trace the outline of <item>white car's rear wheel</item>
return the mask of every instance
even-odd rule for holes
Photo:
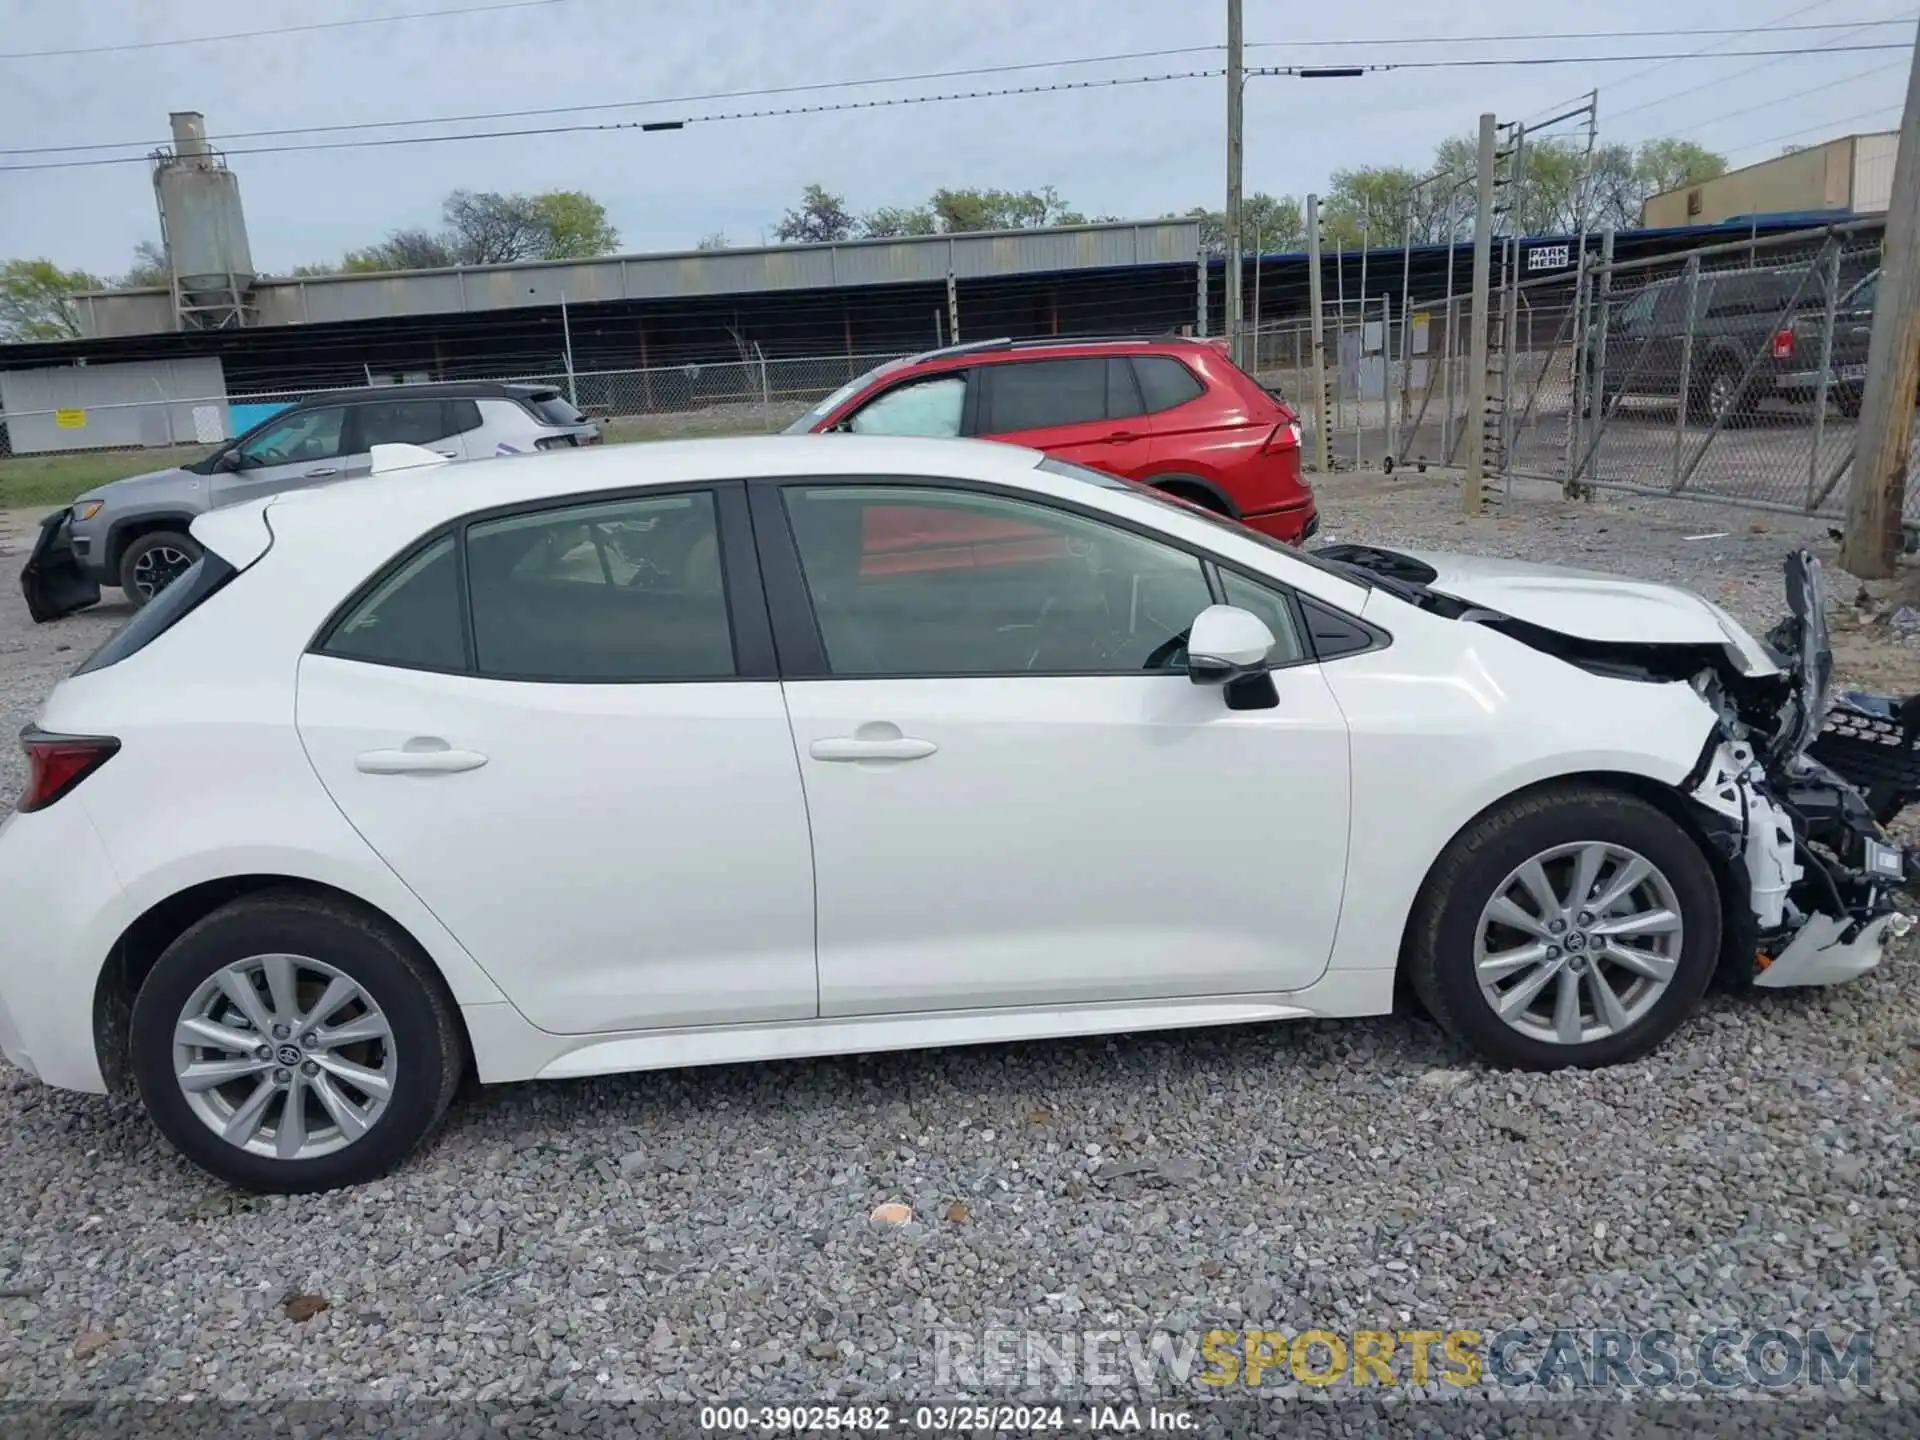
[[[1422,896],[1409,935],[1409,979],[1428,1010],[1453,1034],[1494,1063],[1529,1069],[1606,1065],[1636,1058],[1655,1048],[1687,1018],[1713,975],[1720,939],[1720,899],[1712,871],[1695,840],[1659,809],[1630,795],[1583,787],[1521,796],[1483,815],[1449,846]]]
[[[223,1180],[247,1190],[292,1193],[359,1183],[390,1171],[436,1129],[458,1082],[463,1051],[451,1002],[411,945],[355,911],[312,896],[285,892],[243,898],[200,920],[167,949],[143,984],[135,1003],[131,1031],[133,1063],[142,1098],[159,1128],[188,1157]]]

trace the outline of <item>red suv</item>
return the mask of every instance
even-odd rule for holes
[[[1315,500],[1301,473],[1301,429],[1292,408],[1234,364],[1223,348],[1205,339],[976,341],[889,362],[853,380],[800,417],[785,433],[849,432],[891,435],[987,438],[1022,445],[1154,487],[1288,543],[1300,543],[1319,528]]]

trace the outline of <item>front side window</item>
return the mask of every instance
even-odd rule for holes
[[[719,552],[717,519],[711,494],[697,493],[619,500],[480,522],[467,529],[467,563],[475,657],[480,673],[497,677],[558,682],[648,681],[727,678],[737,673]]]
[[[1009,434],[1108,419],[1108,361],[1095,357],[1008,362],[986,367],[987,389],[986,415],[980,431],[986,434]]]
[[[967,382],[963,375],[944,375],[904,384],[876,398],[853,415],[848,428],[855,434],[948,438],[960,435],[963,422]]]
[[[360,444],[363,449],[378,444],[404,444],[424,446],[448,437],[453,431],[444,402],[437,399],[413,399],[409,400],[370,402],[359,406]]]
[[[238,447],[241,467],[247,468],[316,461],[340,456],[346,409],[338,405],[297,412],[268,427]]]
[[[835,676],[928,675],[1103,674],[1172,671],[1185,665],[1185,632],[1211,599],[1199,559],[1126,530],[1031,502],[958,489],[881,486],[794,486],[782,492],[831,671]]]

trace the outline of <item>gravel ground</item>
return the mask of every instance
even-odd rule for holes
[[[1869,1392],[1920,1406],[1920,1343],[1913,1325],[1920,1263],[1920,1013],[1911,940],[1874,977],[1831,992],[1711,997],[1698,1019],[1650,1061],[1597,1074],[1507,1075],[1473,1065],[1427,1022],[1407,1017],[726,1068],[486,1090],[458,1101],[442,1139],[389,1182],[333,1196],[253,1201],[224,1193],[166,1149],[132,1105],[50,1091],[0,1066],[0,1398],[131,1397],[273,1402],[295,1399],[846,1399],[935,1393],[935,1332],[1238,1328],[1714,1328],[1866,1328],[1876,1340]],[[1490,519],[1462,520],[1444,480],[1337,476],[1321,486],[1332,536],[1578,563],[1691,584],[1759,627],[1780,612],[1779,560],[1797,542],[1832,556],[1822,525],[1622,497],[1579,506],[1526,490]],[[0,529],[0,722],[14,729],[123,611],[31,627],[12,583],[34,516]],[[1843,635],[1843,682],[1920,689],[1920,645],[1870,623]],[[911,1224],[880,1229],[868,1212],[888,1200],[912,1206]],[[0,787],[18,785],[17,756],[0,753]]]

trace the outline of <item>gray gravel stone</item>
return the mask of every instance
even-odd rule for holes
[[[456,1101],[443,1137],[387,1181],[343,1194],[236,1202],[171,1153],[132,1103],[51,1092],[0,1066],[0,1392],[10,1398],[230,1396],[258,1408],[314,1400],[487,1399],[505,1420],[557,1400],[583,1433],[660,1433],[644,1419],[593,1419],[589,1404],[621,1400],[928,1396],[940,1332],[1334,1327],[1868,1327],[1877,1337],[1871,1394],[1920,1402],[1914,1279],[1920,1274],[1920,1014],[1910,941],[1874,976],[1827,992],[1708,996],[1698,1017],[1653,1058],[1602,1073],[1508,1074],[1482,1069],[1416,1016],[878,1055],[487,1089]],[[1445,481],[1337,478],[1321,485],[1330,531],[1343,538],[1507,554],[1614,569],[1689,584],[1759,626],[1781,610],[1779,559],[1798,542],[1831,556],[1822,525],[1615,497],[1577,506],[1526,488],[1494,518],[1463,520]],[[19,729],[49,687],[125,616],[119,607],[31,627],[9,574],[0,599],[0,733]],[[1435,1382],[1428,1433],[1529,1434],[1526,1416],[1463,1401]],[[1842,651],[1842,679],[1920,688],[1920,666],[1858,648]],[[1364,1411],[1307,1406],[1288,1433],[1383,1434]],[[866,1216],[892,1198],[914,1206],[914,1225],[876,1233]],[[296,1324],[279,1303],[290,1292],[324,1296],[330,1308]],[[31,517],[15,516],[0,548],[17,570]],[[18,755],[0,748],[0,787],[18,787]]]

